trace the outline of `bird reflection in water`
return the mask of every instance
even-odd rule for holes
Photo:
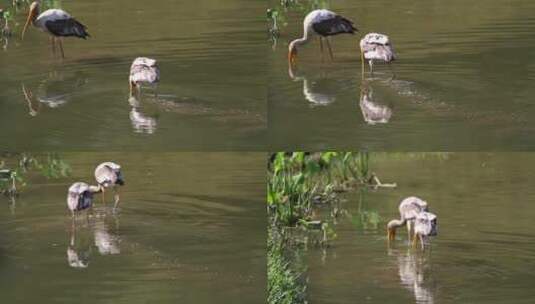
[[[110,212],[109,208],[104,207],[100,208],[95,208],[95,212],[88,224],[77,227],[75,222],[71,225],[70,240],[67,250],[67,261],[69,266],[78,269],[83,269],[89,266],[90,257],[93,250],[92,244],[94,244],[99,254],[104,256],[109,255],[116,255],[121,253],[120,244],[121,240],[118,234],[119,224],[119,219],[114,213]],[[93,236],[93,243],[92,241],[91,236]]]
[[[75,73],[74,75],[66,76],[63,72],[55,70],[50,72],[38,85],[37,88],[36,95],[33,94],[32,90],[23,83],[21,85],[24,98],[27,103],[30,116],[36,116],[43,110],[43,106],[52,109],[58,108],[68,103],[76,92],[87,83],[87,79],[82,73]]]
[[[94,239],[95,245],[101,255],[115,255],[120,253],[120,237],[118,236],[119,220],[115,215],[109,216],[106,214],[101,214],[97,213],[97,216],[93,225]],[[114,222],[110,224],[110,218]],[[109,227],[114,227],[114,230],[113,230]]]
[[[306,75],[298,75],[296,69],[290,63],[288,72],[290,78],[294,81],[303,81],[303,94],[305,99],[313,106],[325,106],[333,103],[336,99],[335,94],[330,91],[324,86],[329,79],[323,78],[318,78],[310,81]]]
[[[150,134],[154,134],[157,128],[157,121],[156,117],[152,117],[145,114],[142,109],[141,104],[137,97],[133,95],[131,95],[128,100],[131,107],[131,112],[130,110],[129,116],[133,129],[135,133]]]
[[[429,258],[430,252],[424,252],[417,250],[405,250],[389,249],[388,255],[396,258],[396,263],[398,267],[399,271],[400,282],[402,286],[413,293],[415,298],[416,303],[426,304],[430,304],[434,303],[433,285],[431,264]]]
[[[376,102],[373,95],[373,89],[367,80],[363,80],[361,84],[361,89],[360,100],[359,105],[365,122],[370,125],[385,124],[389,122],[391,118],[392,114],[392,110],[387,106]]]
[[[76,236],[77,230],[74,220],[71,225],[70,236],[70,240],[69,244],[67,248],[67,261],[69,266],[73,268],[81,269],[89,267],[89,259],[91,251],[90,243],[86,242],[83,240],[76,241]]]

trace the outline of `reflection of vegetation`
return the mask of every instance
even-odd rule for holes
[[[280,0],[274,5],[267,10],[267,18],[269,25],[268,32],[270,36],[270,39],[274,45],[280,34],[280,28],[287,26],[286,16],[289,11],[300,12],[304,16],[311,11],[315,9],[324,8],[328,8],[328,0]]]
[[[16,195],[18,190],[16,186],[23,187],[27,185],[27,176],[32,173],[36,173],[48,178],[58,178],[68,176],[70,173],[70,167],[57,153],[49,153],[44,155],[34,156],[27,153],[18,153],[14,154],[10,153],[0,154],[0,192],[9,195]]]
[[[364,198],[366,193],[367,193],[368,189],[362,188],[359,191],[359,198],[358,213],[351,216],[353,224],[358,228],[366,230],[370,229],[374,230],[378,229],[379,225],[383,220],[382,218],[376,210],[368,210],[367,205]]]
[[[271,234],[275,231],[270,231],[268,237],[268,303],[271,304],[292,304],[303,303],[305,302],[304,298],[306,287],[304,280],[302,277],[302,271],[297,270],[299,267],[288,257],[280,237],[275,237]]]

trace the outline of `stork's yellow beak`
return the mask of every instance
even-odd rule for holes
[[[388,229],[387,235],[388,239],[388,241],[393,241],[395,238],[396,230],[394,229]]]
[[[24,27],[22,32],[22,36],[21,38],[23,41],[25,33],[29,25],[36,17],[37,10],[33,7],[32,7],[29,12],[27,19],[27,20]]]
[[[288,61],[290,65],[295,65],[296,61],[297,54],[297,50],[295,48],[291,50],[290,50],[288,54]]]

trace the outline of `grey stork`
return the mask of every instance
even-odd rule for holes
[[[352,34],[357,30],[352,21],[333,12],[325,9],[319,9],[311,12],[306,16],[303,22],[304,32],[303,37],[292,41],[289,45],[288,59],[290,64],[295,64],[298,50],[298,47],[304,45],[315,35],[319,36],[320,46],[323,57],[323,44],[322,39],[326,40],[331,60],[333,60],[333,55],[331,46],[328,38],[335,35],[347,33]]]
[[[49,9],[40,14],[40,0],[36,0],[30,5],[29,14],[22,33],[22,40],[30,23],[41,30],[49,34],[53,53],[55,54],[56,46],[56,41],[58,42],[62,57],[64,58],[63,42],[62,41],[63,37],[69,37],[71,36],[85,39],[90,36],[87,31],[87,27],[78,21],[66,12],[60,9]]]

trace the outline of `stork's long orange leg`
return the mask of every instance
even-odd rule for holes
[[[331,60],[331,61],[335,61],[334,60],[332,49],[330,44],[330,40],[328,36],[326,40],[327,41],[327,45],[328,47]]]

